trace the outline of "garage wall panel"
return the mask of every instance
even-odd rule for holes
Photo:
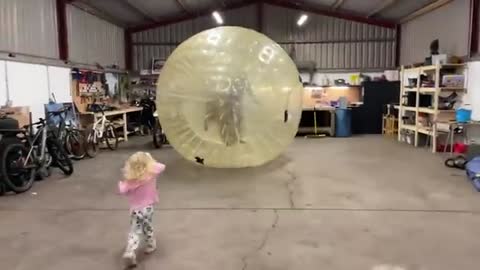
[[[125,44],[124,29],[101,19],[70,5],[67,5],[67,22],[68,32],[69,52],[70,60],[78,63],[87,64],[94,64],[98,63],[104,66],[118,65],[121,69],[125,67]]]
[[[8,99],[7,87],[6,76],[6,62],[0,60],[0,106],[1,106],[5,105]]]
[[[152,29],[133,34],[133,43],[138,42],[143,43],[143,42],[166,43],[180,43],[195,34],[202,31],[216,26],[216,24],[211,16],[207,15],[208,16],[203,16],[190,20],[180,22]],[[256,8],[254,5],[222,12],[222,14],[226,25],[235,26],[241,26],[249,28],[256,28],[258,24],[257,23],[255,14]]]
[[[395,64],[396,31],[393,29],[335,18],[266,4],[264,8],[264,23],[263,27],[265,34],[281,44],[298,62],[314,61],[319,69],[384,69],[393,68]],[[309,17],[304,27],[297,27],[296,22],[300,15],[306,13]]]
[[[47,70],[49,94],[49,98],[55,96],[55,101],[61,103],[72,102],[73,98],[71,94],[71,69],[63,67],[47,66]]]
[[[7,85],[9,96],[13,106],[29,106],[33,121],[36,121],[40,118],[45,118],[44,104],[48,103],[49,95],[47,66],[41,65],[7,61]],[[28,79],[25,79],[25,74],[28,74]]]
[[[20,53],[43,57],[58,58],[58,45],[56,7],[56,0],[0,0],[0,51],[4,51]]]
[[[132,35],[133,45],[133,66],[135,70],[149,69],[153,58],[166,59],[175,48],[180,43],[197,33],[216,26],[215,22],[211,16],[207,15],[190,20],[180,22],[148,30],[136,33]],[[257,29],[258,25],[256,12],[258,8],[254,5],[244,7],[221,12],[226,25],[233,26],[240,26],[253,29]]]
[[[469,0],[455,0],[448,4],[402,25],[401,28],[402,34],[400,60],[401,64],[406,65],[424,61],[430,52],[429,46],[434,39],[439,39],[441,53],[446,53],[451,55],[464,56],[468,54],[469,26],[469,13],[470,5]]]
[[[299,62],[314,61],[319,69],[330,70],[357,69],[387,69],[394,68],[396,47],[396,30],[377,26],[309,13],[309,19],[303,27],[298,27],[296,23],[300,15],[304,13],[296,10],[264,4],[263,9],[263,23],[262,28],[265,34],[280,44],[293,59]],[[189,37],[203,30],[216,26],[211,15],[201,17],[133,34],[134,69],[150,69],[152,57],[166,59],[176,46]],[[258,30],[259,24],[257,17],[257,4],[227,11],[222,14],[227,25],[235,25]]]

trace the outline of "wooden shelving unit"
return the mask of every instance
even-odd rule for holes
[[[441,118],[448,118],[450,117],[454,119],[455,115],[455,110],[439,110],[439,98],[441,93],[446,92],[462,92],[466,90],[465,87],[444,87],[441,85],[442,79],[442,70],[448,69],[455,71],[455,74],[464,74],[466,64],[444,64],[442,65],[433,65],[411,68],[406,68],[402,67],[401,72],[401,84],[399,113],[398,117],[399,121],[398,141],[402,141],[402,131],[408,131],[414,134],[414,146],[418,147],[420,134],[430,136],[429,142],[431,142],[432,152],[436,152],[437,146],[438,132],[435,124],[428,126],[424,126],[419,120],[421,114],[429,117],[431,123],[436,123]],[[416,93],[415,106],[405,106],[403,103],[403,97],[411,92]],[[432,107],[420,107],[420,95],[432,95]],[[421,77],[422,74],[428,75],[433,78],[435,85],[431,87],[422,86]],[[408,114],[414,115],[415,124],[404,124],[403,117]],[[416,79],[416,87],[411,87],[405,84],[410,79]]]

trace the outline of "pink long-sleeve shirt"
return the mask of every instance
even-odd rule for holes
[[[157,178],[165,169],[165,165],[160,163],[155,163],[153,174],[146,176],[146,179],[140,179],[140,181],[121,181],[118,183],[118,187],[120,194],[125,194],[128,200],[130,207],[130,211],[140,210],[141,209],[156,203],[158,202],[158,193],[156,187],[156,182]]]

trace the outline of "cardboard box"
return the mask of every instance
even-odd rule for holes
[[[432,55],[432,64],[436,65],[439,64],[447,64],[448,62],[448,55],[444,54],[440,54],[438,55]]]
[[[456,87],[461,88],[465,87],[465,79],[464,75],[457,75],[453,74],[455,75],[444,75],[442,78],[442,86],[447,87]]]

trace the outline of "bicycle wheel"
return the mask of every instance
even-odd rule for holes
[[[28,161],[26,159],[28,155],[29,150],[22,144],[18,143],[14,143],[8,145],[3,149],[1,157],[1,174],[3,178],[3,181],[8,188],[10,190],[16,193],[20,193],[24,192],[28,190],[32,187],[35,177],[35,165],[31,156]]]
[[[76,160],[80,160],[84,158],[86,154],[86,139],[82,131],[75,129],[71,129],[67,134],[65,140],[65,147],[67,152],[71,157],[72,159]]]
[[[91,158],[94,158],[98,153],[99,149],[98,138],[97,138],[95,130],[94,131],[92,127],[88,127],[86,132],[87,136],[86,147],[85,146],[86,155]]]
[[[0,196],[3,196],[7,191],[4,183],[2,182],[0,182]]]
[[[54,139],[47,139],[47,142],[46,142],[48,150],[52,157],[53,161],[53,165],[58,167],[65,175],[71,175],[74,171],[72,162],[68,155],[64,149],[58,141]]]
[[[110,150],[114,150],[118,148],[118,142],[119,140],[116,134],[116,132],[114,126],[110,124],[108,124],[105,128],[105,130],[103,136],[107,146]]]

